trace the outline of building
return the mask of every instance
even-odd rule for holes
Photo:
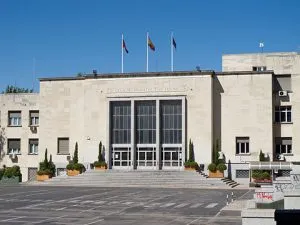
[[[230,165],[231,178],[244,182],[249,182],[249,163],[258,161],[260,150],[272,161],[300,162],[300,95],[296,93],[300,86],[300,54],[292,52],[288,53],[268,53],[224,55],[222,59],[222,72],[208,71],[198,71],[91,75],[76,77],[40,78],[40,94],[1,94],[0,103],[2,136],[3,140],[0,163],[8,166],[20,165],[24,181],[33,179],[39,162],[43,160],[45,148],[51,154],[56,165],[58,174],[63,173],[77,141],[79,148],[79,161],[84,163],[87,167],[97,159],[99,141],[103,143],[105,150],[105,157],[110,169],[165,170],[182,170],[184,162],[187,158],[187,149],[189,141],[194,143],[195,161],[206,166],[211,162],[212,151],[218,142],[225,159]],[[282,167],[284,173],[289,171]]]

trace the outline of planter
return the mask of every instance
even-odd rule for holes
[[[50,179],[50,176],[48,175],[36,175],[37,182],[38,181],[44,181]]]
[[[209,178],[223,178],[224,176],[224,172],[221,172],[217,170],[218,171],[214,172],[209,171]]]
[[[252,180],[256,183],[272,183],[272,180],[270,179],[254,179]]]
[[[20,182],[20,178],[18,177],[13,177],[9,178],[5,177],[1,177],[3,178],[0,180],[0,185],[7,185],[18,184]]]
[[[185,171],[196,171],[196,168],[192,167],[185,167]]]
[[[80,174],[80,171],[76,170],[67,170],[67,175],[70,176],[75,176]]]
[[[104,171],[108,168],[105,166],[95,166],[95,170]]]

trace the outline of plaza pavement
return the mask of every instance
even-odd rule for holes
[[[75,187],[33,186],[19,185],[17,186],[0,186],[0,225],[7,225],[24,224],[29,225],[38,224],[55,225],[53,224],[78,225],[89,225],[93,224],[114,225],[165,225],[169,224],[176,225],[193,225],[197,224],[224,225],[236,225],[241,224],[240,209],[240,204],[228,210],[229,205],[234,206],[235,202],[245,202],[245,200],[253,197],[253,190],[208,189],[187,189],[141,188],[87,187]],[[235,201],[226,206],[226,195],[231,197],[233,191]]]

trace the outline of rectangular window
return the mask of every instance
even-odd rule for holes
[[[236,137],[236,154],[248,154],[250,153],[249,148],[249,137]]]
[[[275,109],[275,122],[278,123],[287,123],[292,122],[291,115],[292,111],[291,113],[291,106],[276,106]]]
[[[256,66],[251,68],[253,69],[251,70],[261,72],[262,71],[266,71],[267,69],[267,67],[265,66]]]
[[[249,170],[236,170],[236,178],[249,178]]]
[[[137,101],[136,104],[136,133],[137,143],[140,144],[152,144],[156,143],[156,105],[155,101]]]
[[[292,154],[292,138],[290,137],[277,137],[275,138],[276,154]]]
[[[63,155],[68,155],[69,153],[69,138],[58,138],[58,154]]]
[[[20,143],[21,139],[9,139],[7,140],[8,144],[8,154],[21,154],[21,150],[20,145],[21,147]]]
[[[38,139],[29,139],[29,154],[36,155],[38,154]]]
[[[29,112],[30,116],[30,126],[38,126],[39,124],[39,111],[31,111]]]
[[[127,101],[125,102],[119,101],[121,102],[112,102],[111,105],[111,111],[112,113],[111,117],[112,131],[111,129],[112,135],[112,143],[115,144],[129,144],[131,141],[131,102]]]
[[[8,114],[8,118],[9,116],[8,121],[9,119],[8,124],[10,126],[21,126],[21,111],[9,111]]]
[[[183,120],[182,113],[182,101],[180,100],[168,100],[164,101],[161,101],[161,107],[160,111],[161,121],[162,143],[165,144],[181,144],[182,142],[182,118]]]

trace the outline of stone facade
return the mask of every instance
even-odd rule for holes
[[[249,182],[249,178],[237,174],[249,170],[248,162],[258,160],[260,150],[272,161],[277,159],[275,139],[287,137],[292,144],[292,151],[284,155],[286,161],[300,161],[300,113],[300,95],[296,93],[300,86],[300,56],[296,53],[263,53],[261,54],[248,54],[224,55],[222,60],[223,64],[223,72],[205,71],[117,74],[102,74],[77,77],[44,78],[40,79],[40,94],[6,94],[0,95],[1,127],[5,129],[5,139],[17,138],[21,139],[21,154],[16,162],[12,161],[7,153],[7,142],[2,145],[1,165],[21,165],[24,181],[28,180],[29,168],[37,168],[39,162],[43,159],[45,148],[53,156],[53,160],[59,170],[63,170],[73,154],[76,141],[79,147],[79,161],[83,163],[89,168],[90,164],[97,160],[99,142],[103,142],[106,160],[113,170],[111,162],[114,156],[112,152],[112,117],[111,106],[112,102],[129,102],[131,109],[131,134],[128,146],[131,157],[130,162],[125,169],[136,169],[134,165],[136,158],[135,152],[138,146],[137,140],[135,114],[135,107],[137,103],[151,101],[156,103],[156,139],[150,147],[155,148],[156,162],[152,169],[165,169],[158,164],[162,162],[161,150],[163,147],[161,130],[162,123],[161,104],[166,101],[177,100],[182,104],[181,110],[182,120],[181,129],[182,141],[178,144],[169,146],[176,148],[180,145],[181,151],[176,157],[184,162],[188,158],[187,154],[189,139],[194,143],[195,161],[205,165],[205,170],[210,162],[213,148],[218,141],[227,163],[230,161],[232,178],[244,182]],[[292,120],[275,124],[276,107],[291,107]],[[11,127],[7,126],[9,111],[22,111],[22,127]],[[39,118],[40,122],[35,134],[28,125],[29,110],[39,110]],[[28,141],[33,138],[38,140],[38,155],[28,155]],[[61,139],[68,140],[68,151],[61,153],[59,149],[59,143]],[[181,164],[172,169],[184,169]],[[245,149],[245,152],[238,152],[237,148]],[[283,91],[284,96],[278,96],[279,91]],[[151,145],[145,145],[147,149]]]

